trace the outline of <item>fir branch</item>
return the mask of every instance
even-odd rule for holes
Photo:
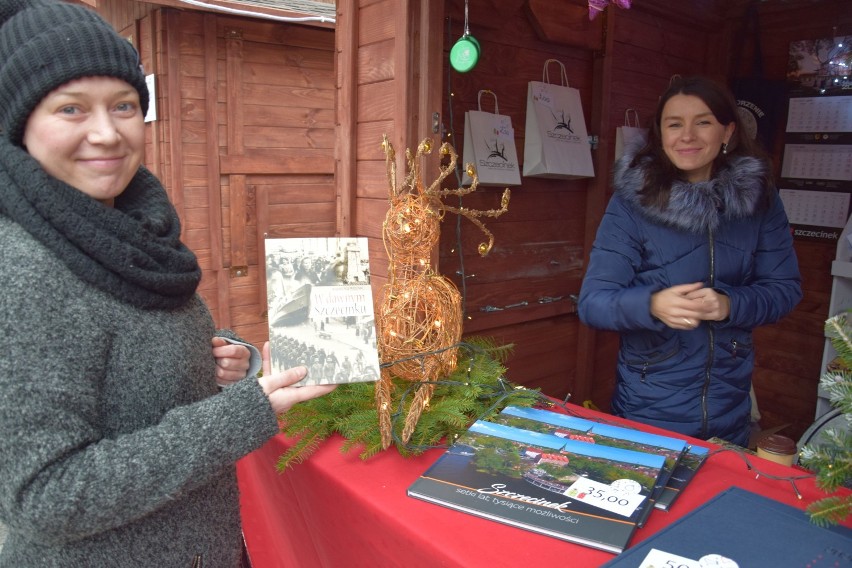
[[[816,471],[816,485],[821,490],[831,492],[848,485],[852,477],[852,441],[847,431],[832,428],[822,431],[818,441],[804,446],[800,452],[800,463]],[[819,383],[828,394],[830,402],[843,413],[847,421],[852,420],[852,336],[847,313],[839,314],[825,321],[825,333],[838,355],[838,362],[832,362],[831,369],[826,370]],[[829,496],[811,503],[806,510],[814,523],[822,525],[839,524],[852,513],[852,496]]]
[[[505,368],[503,364],[511,351],[512,345],[499,345],[489,338],[475,338],[459,345],[459,359],[456,369],[446,377],[433,383],[435,389],[427,408],[420,418],[408,444],[401,443],[400,433],[414,393],[426,383],[413,383],[397,378],[393,378],[392,405],[393,442],[398,452],[406,458],[436,447],[443,447],[452,442],[476,420],[493,415],[509,404],[528,406],[544,400],[540,392],[515,385],[504,379]],[[337,433],[345,438],[340,451],[347,452],[360,448],[360,458],[366,460],[383,451],[374,396],[375,383],[355,383],[338,386],[331,394],[298,404],[281,417],[281,432],[297,440],[279,460],[279,471],[303,461],[326,439]]]
[[[820,500],[809,505],[806,510],[813,522],[818,525],[823,526],[835,525],[840,523],[852,513],[852,495],[848,495],[844,497],[837,496],[827,497]]]

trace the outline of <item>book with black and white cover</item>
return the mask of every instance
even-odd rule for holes
[[[657,509],[668,510],[672,505],[683,490],[693,478],[708,456],[709,450],[703,446],[690,445],[675,468],[668,480],[662,492],[656,499],[654,505]]]
[[[586,419],[579,417],[537,408],[508,406],[491,421],[508,425],[555,435],[563,438],[660,455],[665,457],[665,465],[650,496],[646,517],[640,521],[639,526],[643,526],[647,516],[656,504],[656,500],[662,495],[669,480],[688,447],[687,442],[681,439]]]
[[[410,496],[470,514],[579,544],[615,553],[623,551],[634,532],[665,461],[663,456],[577,441],[490,422],[478,420],[407,490]]]
[[[375,327],[374,305],[370,281],[369,258],[366,238],[265,238],[265,256],[270,350],[272,373],[298,366],[305,366],[309,373],[298,385],[354,383],[378,380],[380,372]]]

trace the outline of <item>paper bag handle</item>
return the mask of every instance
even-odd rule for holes
[[[549,76],[549,64],[553,62],[557,63],[560,67],[561,75],[561,81],[563,86],[568,87],[569,85],[565,68],[564,64],[560,61],[556,59],[547,59],[544,64],[543,73],[543,77],[542,82],[546,83],[550,83]]]
[[[496,94],[492,91],[487,89],[482,89],[484,90],[479,90],[478,95],[478,110],[482,111],[481,100],[482,94],[489,94],[493,96],[494,100],[494,114],[499,114],[499,110],[497,98]]]
[[[638,112],[634,109],[630,108],[625,110],[625,115],[624,126],[631,127],[640,127],[639,117]],[[633,123],[631,123],[631,116],[633,119]]]

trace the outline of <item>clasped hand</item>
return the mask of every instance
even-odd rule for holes
[[[651,314],[672,329],[687,330],[695,329],[703,321],[720,321],[726,319],[730,313],[730,301],[728,296],[719,293],[712,288],[706,287],[700,282],[673,286],[655,293],[651,297]]]

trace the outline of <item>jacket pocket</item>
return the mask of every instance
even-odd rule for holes
[[[625,357],[625,365],[633,372],[637,374],[641,382],[645,382],[648,375],[654,372],[668,367],[667,363],[675,357],[680,351],[680,347],[676,341],[670,345],[666,345],[663,349],[650,352],[646,354],[631,354],[629,358]]]
[[[717,347],[721,349],[723,355],[725,354],[729,355],[732,359],[746,359],[751,355],[753,348],[750,338],[744,339],[731,337],[726,341],[718,342]]]

